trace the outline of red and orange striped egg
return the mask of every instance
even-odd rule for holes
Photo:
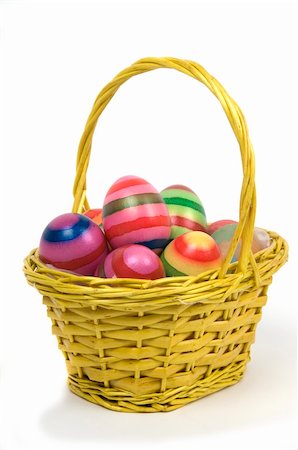
[[[194,276],[209,270],[219,268],[222,262],[220,250],[213,238],[206,233],[199,231],[192,231],[179,236],[169,243],[162,254],[161,257],[167,276],[179,276],[192,275]]]
[[[128,245],[116,249],[109,253],[105,260],[103,268],[103,275],[107,278],[126,278],[147,279],[152,280],[165,277],[165,273],[163,265],[159,257],[150,249],[144,246],[136,244]],[[94,275],[100,274],[101,270],[99,267],[99,271]]]
[[[138,244],[146,246],[159,255],[168,242],[171,231],[171,222],[167,207],[164,202],[160,194],[152,185],[142,178],[135,176],[126,176],[117,180],[111,187],[107,193],[104,202],[102,215],[103,219],[103,225],[106,236],[112,248],[115,249],[128,244]]]
[[[89,209],[82,214],[88,217],[94,222],[98,225],[101,226],[102,224],[102,210],[101,208],[98,208],[94,209]]]

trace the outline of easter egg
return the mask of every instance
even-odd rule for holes
[[[83,215],[89,217],[94,222],[98,225],[102,225],[102,209],[98,208],[99,209],[90,209],[87,211],[83,213]]]
[[[99,266],[103,262],[107,252],[107,246],[105,238],[100,228],[89,218],[83,215],[74,213],[67,213],[57,217],[48,224],[41,237],[39,248],[39,254],[40,260],[59,269],[68,271],[83,275],[93,275],[95,268]]]
[[[228,224],[237,224],[237,222],[232,220],[220,220],[215,222],[214,222],[208,225],[207,232],[211,235],[216,231],[222,227]]]
[[[171,239],[174,239],[180,235],[190,231],[206,231],[207,224],[205,211],[199,198],[194,191],[183,185],[173,185],[168,187],[161,192],[161,195],[168,208],[171,220]]]
[[[234,234],[238,224],[236,222],[234,223],[230,223],[220,227],[216,231],[212,233],[212,237],[215,241],[220,249],[221,253],[223,259],[225,259],[229,250]],[[241,243],[239,242],[236,248],[235,252],[231,261],[232,263],[238,260],[240,253],[241,247]]]
[[[148,279],[152,280],[165,277],[165,273],[164,268],[160,259],[153,251],[143,245],[131,244],[116,249],[109,253],[104,262],[103,271],[105,277],[110,278],[127,278]]]
[[[264,230],[261,228],[257,228],[257,226],[254,230],[254,232],[251,249],[253,253],[257,253],[266,248],[270,247],[271,241],[269,234]]]
[[[219,248],[213,238],[204,232],[198,231],[192,231],[179,236],[169,243],[162,254],[161,257],[167,276],[197,275],[208,270],[220,267],[222,260]]]
[[[269,247],[271,243],[271,240],[269,234],[263,229],[256,227],[254,229],[252,245],[252,251],[254,254],[264,249]]]
[[[159,254],[169,241],[171,229],[171,224],[169,214],[166,206],[159,192],[149,183],[145,180],[136,176],[126,176],[117,180],[110,188],[105,198],[102,215],[103,217],[103,225],[106,236],[110,244],[113,249],[130,244],[139,244],[147,247]]]
[[[215,231],[212,236],[217,243],[221,251],[223,259],[225,258],[229,250],[237,225],[237,223],[231,223],[223,226]],[[256,227],[254,229],[252,242],[251,249],[254,254],[270,246],[271,241],[268,234],[265,230]],[[239,259],[241,248],[241,239],[237,246],[232,259],[231,262],[235,262]]]

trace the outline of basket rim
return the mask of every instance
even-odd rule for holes
[[[197,276],[166,277],[155,280],[147,280],[123,278],[108,279],[89,276],[81,276],[48,267],[38,259],[38,249],[33,249],[25,259],[23,270],[29,284],[35,287],[43,296],[54,297],[57,302],[65,306],[72,304],[78,307],[95,307],[100,306],[125,310],[130,309],[137,309],[164,305],[202,303],[219,303],[225,301],[227,297],[240,291],[249,290],[271,282],[272,275],[287,261],[288,251],[288,243],[275,232],[267,231],[272,241],[269,247],[255,254],[252,258],[256,265],[259,278],[255,278],[255,270],[250,262],[245,272],[236,272],[237,262],[229,265],[229,272],[222,278],[217,277],[220,269],[207,271]]]

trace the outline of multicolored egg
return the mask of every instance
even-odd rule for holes
[[[161,192],[161,195],[168,208],[171,219],[171,239],[174,239],[179,236],[190,231],[202,231],[206,232],[207,223],[206,220],[206,216],[204,208],[199,198],[194,191],[183,185],[173,185],[168,187]]]
[[[83,213],[83,215],[88,217],[94,221],[98,226],[102,225],[102,209],[100,208],[96,209],[90,209],[87,211]]]
[[[49,264],[59,269],[68,271],[83,275],[93,275],[95,270],[104,260],[107,254],[107,244],[102,231],[91,219],[83,215],[74,213],[67,213],[57,217],[48,224],[41,237],[39,248],[39,257],[44,263]]]
[[[215,241],[220,249],[221,253],[223,259],[225,259],[229,250],[234,234],[238,224],[236,223],[231,223],[220,227],[213,234],[212,232],[212,237]],[[239,257],[241,248],[241,242],[239,242],[237,246],[231,262],[232,263],[237,261]]]
[[[223,226],[213,233],[212,236],[217,243],[221,251],[223,259],[227,256],[236,228],[238,224],[236,222],[232,224],[228,224]],[[265,230],[256,227],[253,233],[253,237],[251,249],[254,254],[270,246],[271,241],[268,234]],[[237,246],[231,262],[235,262],[239,259],[241,248],[241,239]]]
[[[169,243],[162,254],[161,257],[167,276],[172,276],[197,275],[211,269],[215,269],[221,266],[222,260],[219,248],[213,238],[204,232],[198,231],[192,231],[179,236]]]
[[[104,262],[103,273],[106,278],[126,278],[147,279],[152,280],[165,277],[165,273],[163,265],[159,257],[150,249],[144,246],[136,244],[128,245],[116,249],[109,253]],[[100,269],[96,274],[101,273]]]
[[[222,227],[228,224],[237,224],[237,222],[232,220],[220,220],[215,222],[214,222],[208,225],[207,232],[211,235],[216,231]]]
[[[113,249],[130,244],[140,244],[152,249],[155,253],[160,254],[162,250],[168,243],[171,231],[171,222],[167,208],[160,194],[152,185],[142,178],[135,176],[126,176],[117,180],[108,191],[104,201],[103,212],[103,225],[106,236],[110,244]]]

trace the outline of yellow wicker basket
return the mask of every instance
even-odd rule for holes
[[[241,153],[243,169],[243,182],[241,191],[239,221],[229,253],[220,270],[209,271],[195,277],[171,277],[151,281],[132,279],[106,279],[74,275],[49,268],[39,260],[37,249],[33,250],[24,261],[24,270],[27,281],[41,293],[52,323],[52,331],[57,337],[59,346],[66,360],[69,388],[76,394],[90,401],[116,411],[137,412],[170,411],[235,383],[241,379],[250,356],[250,346],[254,341],[256,327],[261,318],[261,311],[267,300],[267,290],[272,280],[272,275],[286,262],[288,249],[286,241],[274,232],[270,232],[271,246],[255,255],[250,251],[254,225],[256,206],[254,155],[245,120],[241,110],[216,79],[201,66],[194,62],[169,57],[165,58],[146,58],[138,61],[118,74],[100,93],[96,99],[80,142],[77,159],[77,172],[74,185],[74,213],[89,209],[86,193],[86,174],[89,161],[93,133],[99,116],[122,84],[131,77],[158,68],[173,68],[202,82],[220,101],[238,141]],[[240,239],[242,239],[242,248],[238,263],[229,264]]]

